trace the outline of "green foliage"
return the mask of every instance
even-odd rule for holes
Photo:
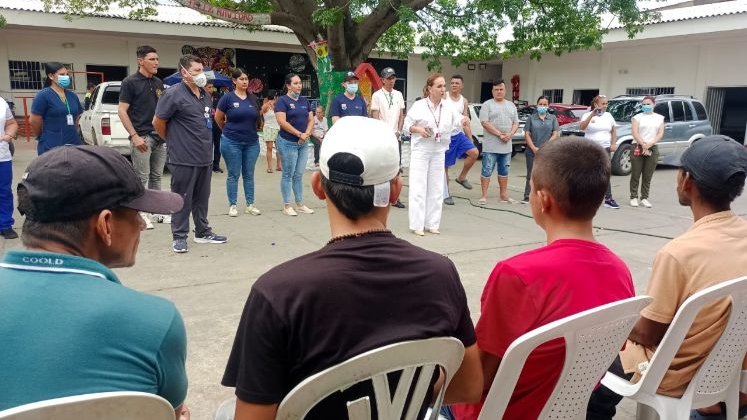
[[[3,28],[6,24],[7,22],[4,16],[0,15],[0,28]]]

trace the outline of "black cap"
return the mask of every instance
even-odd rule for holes
[[[352,71],[348,71],[345,75],[344,82],[347,82],[351,80],[359,80],[359,77]]]
[[[737,173],[747,173],[747,149],[741,144],[729,137],[722,135],[710,135],[694,141],[681,155],[679,159],[675,159],[671,164],[685,168],[698,182],[710,187],[721,188],[727,180]]]
[[[396,76],[396,73],[394,69],[390,67],[386,67],[381,71],[380,75],[382,79],[387,79],[393,76]]]
[[[107,147],[83,145],[79,146],[65,145],[53,149],[37,157],[30,163],[17,188],[19,199],[18,211],[29,219],[46,223],[79,220],[90,216],[104,209],[113,209],[119,207],[126,207],[145,212],[161,214],[171,214],[181,209],[183,205],[182,196],[170,192],[145,189],[131,164],[115,150]]]

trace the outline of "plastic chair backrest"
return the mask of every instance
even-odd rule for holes
[[[695,318],[703,307],[720,299],[731,299],[731,308],[728,320],[723,333],[688,386],[685,395],[693,391],[696,399],[700,395],[717,394],[725,391],[741,369],[741,363],[747,350],[747,275],[739,278],[721,283],[702,290],[688,297],[678,310],[639,383],[639,392],[655,394],[674,357],[688,333]]]
[[[78,395],[35,402],[6,410],[0,412],[0,419],[5,420],[175,420],[175,412],[170,403],[161,397],[153,394],[140,392],[120,391]]]
[[[397,343],[378,348],[359,355],[307,378],[296,386],[281,402],[276,416],[276,420],[302,419],[319,402],[331,394],[366,380],[372,380],[378,418],[384,420],[415,420],[421,408],[419,403],[407,404],[408,391],[412,390],[416,371],[420,370],[417,381],[410,397],[410,401],[425,401],[426,393],[431,392],[431,381],[436,368],[440,366],[443,370],[445,381],[436,399],[431,419],[435,419],[442,403],[445,389],[462,362],[464,351],[462,343],[455,338],[443,337]],[[371,398],[367,396],[347,403],[348,415],[349,420],[371,420]],[[401,375],[393,396],[391,396],[387,373],[400,371]],[[406,416],[402,416],[407,405]]]
[[[547,324],[529,332],[516,339],[509,347],[502,359],[479,417],[480,420],[502,419],[527,358],[532,351],[543,343],[559,338],[565,338],[565,359],[558,382],[540,414],[539,419],[568,419],[585,418],[589,398],[593,389],[611,365],[639,317],[639,312],[653,300],[649,296],[639,296],[600,306]]]

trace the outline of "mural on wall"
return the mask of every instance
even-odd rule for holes
[[[218,72],[230,77],[231,71],[235,68],[234,59],[236,55],[235,49],[231,48],[224,48],[220,49],[206,46],[202,47],[197,47],[188,45],[184,45],[181,50],[183,55],[191,54],[197,56],[202,62],[204,66]]]

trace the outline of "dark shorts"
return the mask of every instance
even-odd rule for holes
[[[446,151],[445,162],[445,166],[448,167],[454,166],[459,158],[470,150],[476,148],[473,142],[467,138],[465,134],[462,132],[452,136],[450,142],[448,150]]]

